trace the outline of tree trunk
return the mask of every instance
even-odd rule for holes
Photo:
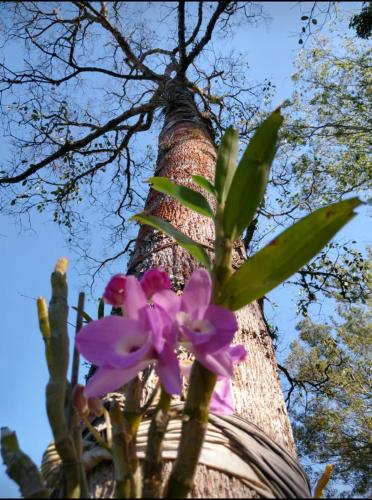
[[[246,361],[237,365],[233,383],[236,415],[254,424],[297,461],[296,449],[279,379],[276,361],[271,339],[263,317],[263,312],[259,303],[255,302],[237,312],[240,329],[235,342],[244,344],[248,353]],[[216,150],[207,121],[197,109],[191,92],[182,83],[174,80],[167,85],[164,93],[166,101],[164,124],[159,140],[159,149],[155,175],[165,176],[178,183],[198,189],[191,181],[191,176],[195,174],[201,175],[213,182],[216,158]],[[134,251],[129,264],[128,273],[141,276],[146,269],[153,267],[161,267],[169,273],[175,290],[182,290],[185,281],[198,266],[194,259],[171,239],[147,226],[141,226]],[[214,241],[214,227],[212,221],[189,210],[170,197],[150,190],[145,207],[145,212],[165,219],[190,237],[211,249]],[[264,496],[238,479],[221,471],[213,470],[205,465],[198,465],[192,497],[239,497],[252,498]],[[109,478],[109,466],[101,464],[90,478],[90,483],[97,496],[102,495],[102,488],[107,488],[105,474]],[[242,244],[238,244],[235,249],[233,259],[235,266],[241,265],[245,257]],[[169,461],[166,466],[166,471],[171,470]]]

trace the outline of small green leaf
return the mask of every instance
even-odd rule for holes
[[[211,182],[202,176],[196,175],[192,175],[192,180],[198,185],[214,196],[216,196],[216,190],[214,186],[213,186]]]
[[[218,201],[223,204],[227,197],[230,187],[233,178],[236,170],[238,147],[238,133],[233,127],[228,127],[223,137],[222,137],[220,145],[218,149],[218,153],[216,165],[215,182],[215,189],[216,187]]]
[[[175,184],[165,177],[151,177],[149,180],[155,190],[174,197],[185,206],[203,215],[214,219],[214,214],[208,202],[203,195],[187,187]]]
[[[151,226],[161,231],[175,239],[180,246],[184,248],[196,259],[209,270],[210,268],[210,263],[209,258],[202,246],[178,230],[168,222],[158,217],[141,213],[130,218],[136,220],[143,224]]]
[[[81,311],[81,314],[86,321],[88,323],[94,320],[93,319],[92,317],[85,312],[83,311]],[[78,308],[74,306],[70,306],[76,311],[79,312]]]
[[[98,319],[102,319],[100,318],[104,317],[104,301],[101,299],[99,299],[98,313],[97,315]]]
[[[362,203],[357,197],[332,204],[320,209],[305,217],[282,233],[245,263],[241,267],[228,281],[222,293],[221,304],[231,309],[236,310],[261,297],[291,276],[312,259],[345,224],[355,216],[353,209]]]
[[[225,236],[234,240],[239,237],[252,220],[264,196],[270,167],[275,154],[279,128],[283,120],[278,108],[262,123],[251,140],[240,161],[232,182],[227,198],[224,214],[224,226]]]

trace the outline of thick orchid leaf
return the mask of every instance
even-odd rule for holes
[[[202,176],[196,175],[192,175],[192,180],[198,185],[214,196],[216,196],[216,190],[214,186],[213,186],[211,182]]]
[[[240,161],[231,184],[226,201],[223,221],[225,236],[234,240],[242,234],[245,228],[249,225],[262,201],[265,193],[270,167],[275,154],[278,136],[278,131],[283,120],[279,109],[271,114],[260,126],[251,140]]]
[[[177,199],[183,205],[203,215],[214,219],[214,214],[207,200],[202,194],[187,187],[176,184],[164,177],[151,177],[149,181],[155,190],[173,197]]]
[[[168,222],[158,217],[142,213],[134,216],[131,218],[143,224],[151,226],[161,231],[175,239],[180,246],[184,248],[205,267],[210,271],[210,261],[206,252],[202,246],[178,230]]]
[[[223,137],[222,137],[218,152],[215,177],[215,186],[219,203],[224,204],[228,194],[232,180],[236,171],[238,147],[238,133],[233,127],[228,127]]]
[[[232,276],[227,283],[222,293],[221,304],[231,309],[236,310],[261,297],[284,281],[301,268],[320,251],[345,224],[355,216],[353,209],[361,203],[357,197],[332,204],[320,209],[305,217],[282,233],[245,263]]]

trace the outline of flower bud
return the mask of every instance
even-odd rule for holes
[[[146,270],[140,282],[141,286],[144,291],[147,298],[150,299],[155,293],[165,289],[170,289],[171,285],[170,278],[166,272],[157,268]]]
[[[72,392],[72,403],[73,407],[79,415],[83,417],[87,417],[89,414],[88,401],[83,394],[85,388],[82,384],[77,384],[74,388]]]
[[[45,300],[42,296],[37,299],[37,307],[39,323],[39,328],[43,337],[44,341],[48,341],[51,335],[49,322],[47,305]]]
[[[126,281],[126,276],[122,274],[115,274],[110,280],[108,284],[105,289],[103,296],[103,301],[115,307],[123,306],[124,302],[124,297]]]
[[[98,417],[102,416],[104,408],[101,399],[97,397],[91,397],[89,398],[88,399],[88,404],[89,412],[94,414],[94,415]]]

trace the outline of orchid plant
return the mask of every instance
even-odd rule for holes
[[[139,281],[133,276],[115,275],[109,282],[103,295],[104,302],[122,310],[122,316],[112,315],[89,323],[81,330],[76,338],[76,347],[85,358],[99,368],[88,382],[84,392],[85,397],[100,397],[121,387],[150,365],[155,365],[155,369],[164,390],[170,395],[179,395],[182,389],[181,370],[176,351],[180,345],[189,350],[201,364],[220,378],[217,389],[212,395],[212,404],[215,413],[233,413],[230,379],[233,375],[233,364],[245,359],[246,353],[243,345],[230,345],[238,328],[234,314],[226,308],[210,304],[212,288],[211,278],[207,271],[201,268],[195,271],[186,285],[182,297],[172,291],[169,276],[159,268],[146,271],[143,278]]]
[[[219,145],[214,184],[202,176],[193,176],[193,181],[215,199],[216,211],[212,209],[206,197],[196,190],[175,184],[166,178],[154,177],[150,179],[153,188],[176,199],[185,206],[213,220],[215,227],[214,258],[212,262],[202,245],[188,237],[166,221],[144,213],[134,216],[135,221],[154,227],[172,237],[201,264],[188,280],[181,296],[172,291],[170,277],[162,269],[150,269],[140,278],[118,274],[111,278],[104,292],[98,320],[92,320],[83,310],[83,303],[79,303],[77,323],[87,320],[85,326],[77,325],[76,351],[98,368],[84,387],[78,385],[76,369],[71,381],[72,393],[66,383],[68,360],[66,265],[60,262],[52,276],[52,297],[48,312],[42,299],[38,301],[40,327],[46,346],[46,355],[50,377],[47,389],[47,408],[56,448],[63,466],[63,492],[66,498],[84,498],[87,494],[86,478],[81,462],[77,418],[82,418],[99,444],[112,454],[117,498],[185,498],[190,491],[203,442],[209,412],[228,414],[234,411],[231,383],[235,365],[249,355],[243,345],[234,345],[234,336],[239,328],[234,312],[262,296],[284,281],[313,257],[354,214],[353,209],[361,203],[356,197],[323,207],[300,220],[277,237],[233,272],[231,260],[234,243],[250,223],[263,200],[271,164],[275,154],[282,117],[278,108],[259,127],[237,166],[238,134],[232,127],[228,128]],[[18,482],[24,494],[47,498],[49,493],[37,469],[19,448],[15,435],[6,428],[2,433],[2,454],[10,475]],[[182,392],[182,376],[188,376],[188,387],[178,454],[166,487],[162,491],[162,440],[166,431],[172,397]],[[141,468],[136,452],[136,436],[139,425],[151,403],[155,405],[149,430],[146,455]],[[162,390],[157,400],[155,390],[145,405],[141,406],[141,381],[139,375],[153,366]],[[126,395],[124,411],[115,404],[109,412],[100,402],[102,395],[122,389]],[[97,433],[87,417],[92,414],[104,416],[106,423],[106,439]],[[179,347],[189,351],[195,357],[192,366],[185,367],[179,359]],[[102,302],[114,307],[115,314],[103,317]]]

